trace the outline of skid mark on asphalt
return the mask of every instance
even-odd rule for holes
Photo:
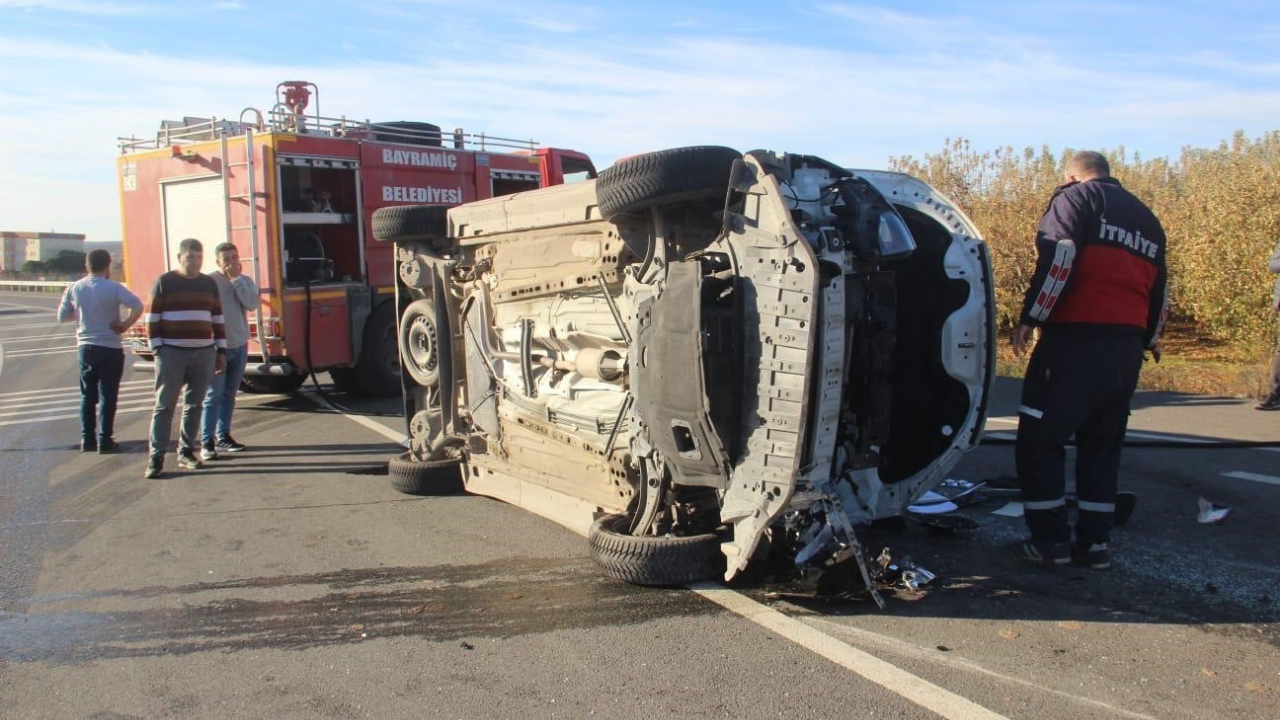
[[[173,587],[155,587],[96,594],[92,597],[173,598],[183,607],[107,612],[79,611],[0,614],[0,660],[27,662],[84,662],[106,659],[257,649],[299,650],[390,637],[411,637],[437,642],[502,638],[564,630],[635,624],[665,617],[705,615],[719,610],[691,593],[640,588],[602,578],[583,560],[513,558],[476,565],[348,570],[304,576],[273,576]],[[332,592],[297,600],[222,599],[201,603],[194,596],[207,592],[321,585]],[[32,598],[32,604],[67,600],[63,598]]]

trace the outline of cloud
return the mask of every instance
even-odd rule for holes
[[[429,46],[415,27],[347,23],[341,36],[318,40],[338,48],[347,37],[385,53],[379,59],[281,51],[276,62],[237,57],[133,50],[120,45],[7,37],[0,30],[0,138],[0,215],[12,226],[79,228],[98,241],[117,238],[115,163],[117,135],[154,133],[161,119],[213,115],[236,118],[245,105],[269,110],[278,81],[302,76],[320,84],[325,115],[378,120],[415,119],[586,151],[603,167],[624,154],[703,142],[816,153],[846,165],[881,168],[890,156],[937,151],[947,137],[968,137],[975,146],[1128,147],[1148,157],[1175,152],[1184,145],[1214,145],[1240,127],[1253,134],[1273,127],[1280,110],[1280,90],[1250,87],[1273,68],[1223,55],[1110,54],[1085,62],[1052,39],[958,18],[927,17],[833,2],[815,7],[830,34],[820,43],[793,33],[638,32],[614,17],[527,6],[518,16],[565,19],[559,29],[606,28],[574,34],[573,42],[531,42],[527,23],[510,22],[482,33],[470,18],[433,3],[395,2],[394,12],[434,12]],[[872,27],[879,38],[932,38],[896,47],[851,41],[859,27]],[[652,26],[668,30],[669,17]]]
[[[105,1],[101,2],[94,0],[0,0],[0,9],[12,8],[30,11],[35,10],[49,10],[68,13],[103,16],[123,16],[143,14],[152,11],[147,6],[133,3],[124,3]]]

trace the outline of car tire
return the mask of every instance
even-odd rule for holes
[[[438,247],[447,244],[448,225],[447,220],[447,207],[439,205],[407,205],[380,208],[373,213],[372,222],[372,230],[375,239],[382,242],[406,243],[411,242],[426,242]]]
[[[737,150],[719,146],[694,146],[664,150],[623,159],[601,173],[596,185],[597,200],[602,216],[606,219],[681,200],[722,195],[726,192],[733,162],[743,157]]]
[[[720,539],[712,533],[684,537],[674,536],[636,536],[619,533],[616,528],[627,519],[621,515],[609,515],[599,519],[591,526],[588,536],[591,560],[609,577],[637,585],[656,586],[679,585],[713,578],[723,573],[724,558],[719,549]]]
[[[390,459],[388,463],[388,472],[391,486],[399,492],[414,495],[431,496],[457,494],[463,490],[459,458],[429,461],[414,460],[408,451]]]
[[[264,394],[280,394],[292,392],[300,387],[306,381],[307,375],[299,373],[287,375],[260,375],[244,376],[241,381],[241,389],[249,393]]]
[[[361,353],[354,368],[355,381],[364,394],[374,397],[392,397],[400,395],[402,391],[400,376],[399,354],[394,314],[394,302],[386,302],[370,314],[365,326]]]
[[[406,307],[400,319],[398,336],[401,367],[418,384],[425,387],[436,385],[439,379],[440,339],[436,324],[435,304],[430,300],[423,298],[415,301]]]

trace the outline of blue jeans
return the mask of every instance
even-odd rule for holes
[[[204,399],[201,436],[203,442],[227,438],[230,434],[236,395],[245,371],[247,360],[247,345],[226,349],[226,370],[220,375],[214,375]]]
[[[78,346],[81,397],[80,414],[83,444],[93,445],[113,439],[114,420],[117,408],[118,392],[124,368],[124,353],[122,349],[87,344]]]

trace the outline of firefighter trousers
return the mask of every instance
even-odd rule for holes
[[[1075,470],[1079,512],[1076,527],[1076,543],[1082,546],[1107,542],[1113,521],[1121,455],[1129,412],[1144,354],[1142,330],[1126,326],[1088,325],[1047,325],[1031,356],[1022,392],[1015,457],[1027,524],[1033,540],[1045,543],[1068,543],[1071,537],[1065,498],[1065,445],[1074,433],[1076,444]]]

